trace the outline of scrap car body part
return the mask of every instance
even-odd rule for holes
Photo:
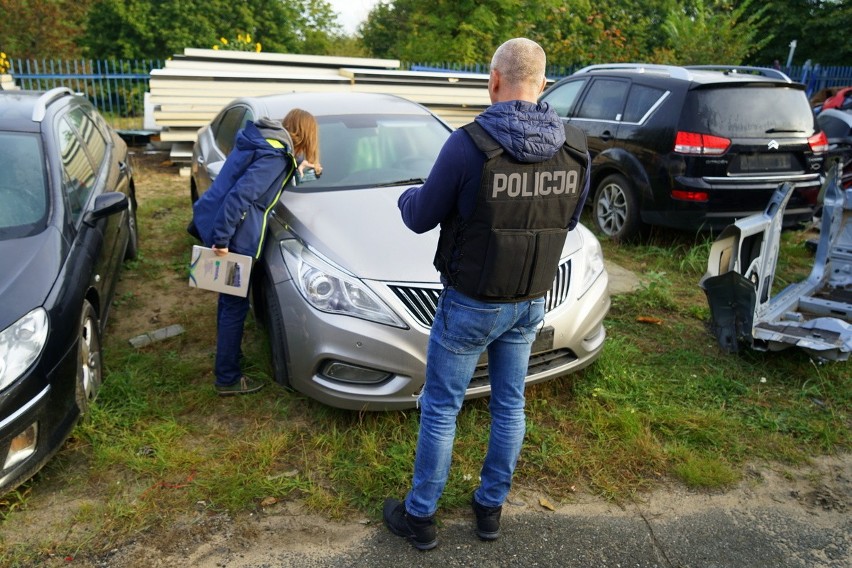
[[[841,165],[836,162],[831,168],[823,185],[824,201],[820,232],[813,268],[807,279],[789,286],[772,298],[771,293],[780,246],[782,212],[794,189],[793,183],[781,184],[763,213],[743,218],[724,230],[711,248],[707,271],[699,284],[706,293],[710,307],[713,332],[724,351],[736,352],[744,342],[755,349],[776,351],[796,345],[820,360],[846,361],[852,349],[852,189],[843,190],[840,179]]]

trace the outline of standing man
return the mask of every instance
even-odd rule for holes
[[[435,512],[449,474],[458,413],[479,357],[487,348],[491,393],[489,407],[492,419],[488,449],[480,475],[480,485],[471,496],[477,535],[484,540],[498,539],[502,505],[508,495],[525,433],[524,389],[531,344],[544,317],[544,296],[552,285],[567,233],[576,226],[588,191],[588,155],[584,133],[563,123],[553,109],[537,100],[545,85],[546,56],[541,46],[527,38],[514,38],[499,46],[492,58],[488,88],[492,105],[471,123],[452,133],[443,147],[425,184],[408,189],[397,202],[406,226],[420,234],[440,225],[440,236],[434,263],[445,283],[429,338],[425,384],[419,400],[421,415],[412,486],[404,500],[386,499],[382,513],[390,531],[411,541],[415,547],[424,551],[437,546]]]

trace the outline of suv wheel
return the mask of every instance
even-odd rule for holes
[[[627,241],[639,235],[641,225],[638,202],[632,185],[622,174],[610,174],[598,186],[594,196],[594,222],[598,229],[607,236],[616,241]]]

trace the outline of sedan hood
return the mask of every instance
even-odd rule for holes
[[[54,283],[61,266],[62,237],[58,231],[51,227],[37,235],[23,238],[0,241],[0,260],[4,269],[0,272],[0,330],[4,329],[34,308],[43,304]]]
[[[329,259],[361,278],[384,281],[439,282],[439,276],[432,264],[438,238],[438,228],[423,234],[415,234],[404,225],[397,204],[398,197],[406,187],[376,188],[309,193],[284,192],[282,202],[287,210],[287,222],[298,236]]]
[[[418,235],[404,225],[396,202],[406,187],[389,188],[319,192],[310,194],[286,192],[282,195],[282,201],[287,211],[286,221],[299,237],[328,258],[360,278],[383,281],[438,283],[441,277],[433,265],[439,232],[439,227]],[[582,239],[578,231],[570,231],[563,249],[563,257],[582,248]]]

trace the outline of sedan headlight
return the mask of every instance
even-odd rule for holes
[[[48,319],[46,311],[42,308],[37,308],[24,316],[0,333],[0,390],[5,389],[24,373],[36,360],[44,348],[48,333]]]
[[[600,275],[604,272],[605,268],[603,253],[600,243],[595,237],[589,236],[592,238],[583,238],[583,252],[585,259],[585,268],[581,282],[580,297],[591,287]]]
[[[323,312],[346,315],[401,328],[406,327],[399,317],[361,281],[343,270],[294,239],[281,241],[280,246],[285,263],[300,293],[310,305]]]

